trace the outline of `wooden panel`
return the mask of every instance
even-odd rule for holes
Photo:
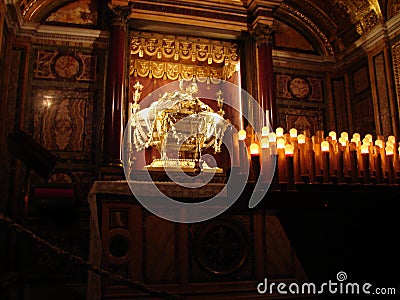
[[[145,215],[144,229],[145,243],[144,247],[145,251],[145,280],[150,283],[163,282],[169,282],[176,281],[178,276],[177,251],[177,227],[175,223],[165,220],[153,215]]]

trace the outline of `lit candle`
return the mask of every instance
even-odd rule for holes
[[[243,129],[238,132],[239,151],[240,167],[240,173],[242,174],[246,174],[249,166],[249,159],[246,146],[245,141],[247,134],[247,132]]]
[[[309,183],[315,183],[315,153],[313,149],[313,145],[311,141],[310,140],[307,144],[306,142],[306,159],[308,171],[309,181]]]
[[[269,175],[266,170],[266,169],[270,164],[270,145],[269,140],[267,137],[263,137],[261,140],[261,175],[263,182],[270,183],[271,179],[272,178],[266,177]]]
[[[305,154],[305,148],[306,138],[304,134],[299,134],[297,138],[299,151],[299,162],[300,166],[299,167],[301,176],[304,176],[306,173]]]
[[[379,146],[380,147],[379,151],[381,158],[381,164],[383,176],[385,179],[386,175],[386,163],[385,148],[385,144],[384,137],[382,136],[378,136],[377,140],[375,141],[375,145]]]
[[[392,146],[390,145],[389,145],[385,147],[386,161],[388,173],[388,183],[391,184],[395,184],[395,177],[393,160],[394,150]]]
[[[292,139],[297,138],[297,129],[295,128],[291,128],[289,131],[290,136]]]
[[[263,127],[262,128],[262,137],[266,137],[268,136],[270,132],[269,127],[265,126]]]
[[[268,136],[269,144],[270,150],[269,148],[270,154],[269,158],[274,161],[275,167],[271,184],[270,189],[273,190],[278,190],[280,189],[279,182],[279,168],[277,150],[276,133],[274,132],[270,132]]]
[[[381,160],[382,162],[381,152],[381,148],[378,146],[380,145],[375,145],[373,154],[374,158],[375,173],[376,181],[377,184],[382,184],[383,182],[383,174]]]
[[[334,131],[330,131],[328,135],[332,138],[333,141],[336,141],[337,137],[336,132]]]
[[[357,147],[356,142],[350,142],[350,166],[351,183],[354,184],[359,183],[358,180],[358,166]]]
[[[250,146],[251,166],[253,181],[256,182],[257,182],[260,175],[261,166],[260,164],[259,145],[256,143],[252,143]]]
[[[289,190],[294,190],[295,188],[294,171],[295,173],[294,166],[294,146],[291,144],[286,144],[284,147],[284,152],[286,160],[286,164],[287,182],[287,186]]]
[[[277,127],[279,128],[276,128],[275,133],[276,131],[276,136],[277,138],[282,137],[283,137],[284,131],[285,130],[281,127]]]
[[[294,173],[294,179],[296,183],[297,183],[301,182],[300,177],[300,158],[298,142],[298,138],[297,129],[293,128],[292,127],[289,131],[289,139],[288,143],[290,143],[293,147],[293,153]]]
[[[321,147],[321,143],[324,139],[324,135],[323,131],[320,130],[316,132],[316,133],[313,137],[314,148],[315,156],[315,160],[316,176],[319,177],[321,176],[322,172],[322,162]]]
[[[364,184],[369,184],[370,182],[370,170],[369,151],[369,142],[368,144],[364,143],[361,147],[361,152],[363,167],[363,172],[362,170],[363,176]]]
[[[322,162],[323,182],[325,183],[329,183],[330,181],[330,146],[328,141],[322,141],[321,144],[322,158]]]
[[[285,143],[285,139],[282,137],[278,137],[277,140],[276,144],[277,144],[278,163],[278,167],[279,181],[280,183],[285,181],[286,175],[286,162],[284,152]]]
[[[340,153],[339,159],[341,159],[343,160],[342,169],[343,175],[345,178],[348,174],[349,166],[349,157],[347,149],[348,148],[347,141],[344,136],[341,136],[338,140],[340,144],[339,151],[340,149]]]
[[[338,182],[339,184],[344,183],[344,160],[343,149],[345,146],[344,147],[342,143],[338,143],[340,144],[337,144],[338,149],[337,154],[337,165],[338,163],[337,170]]]

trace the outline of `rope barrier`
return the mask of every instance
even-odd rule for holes
[[[183,298],[179,296],[163,291],[150,287],[142,283],[113,273],[109,271],[95,266],[91,264],[87,261],[79,256],[75,255],[56,246],[50,243],[42,238],[38,236],[30,230],[26,228],[0,213],[0,224],[2,223],[9,227],[14,229],[19,233],[23,234],[42,246],[46,248],[57,255],[65,257],[71,262],[85,267],[89,271],[91,271],[101,276],[107,277],[110,279],[118,281],[128,286],[142,290],[153,296],[161,297],[162,299],[173,300],[183,300]]]

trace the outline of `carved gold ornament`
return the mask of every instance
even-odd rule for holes
[[[175,37],[157,36],[153,35],[147,36],[133,34],[131,38],[130,47],[130,74],[134,76],[175,80],[180,79],[190,79],[194,77],[201,78],[210,78],[213,82],[228,79],[236,72],[236,66],[239,62],[240,57],[239,52],[239,47],[236,43],[219,42],[201,39],[190,39],[186,37]]]

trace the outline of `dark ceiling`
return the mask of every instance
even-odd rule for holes
[[[143,14],[152,15],[165,16],[166,22],[170,18],[191,13],[205,19],[225,18],[226,22],[241,23],[245,24],[248,20],[247,11],[256,3],[265,7],[272,7],[273,17],[300,32],[309,40],[313,39],[319,43],[320,47],[325,49],[320,53],[333,55],[345,49],[360,37],[391,18],[398,10],[400,0],[273,0],[269,1],[255,0],[242,1],[238,0],[228,0],[222,1],[210,0],[196,1],[192,0],[184,1],[154,0],[141,1],[125,0],[108,0],[117,5],[131,2],[132,6]],[[51,12],[66,4],[72,2],[67,0],[21,0],[19,8],[25,20],[40,23]]]

